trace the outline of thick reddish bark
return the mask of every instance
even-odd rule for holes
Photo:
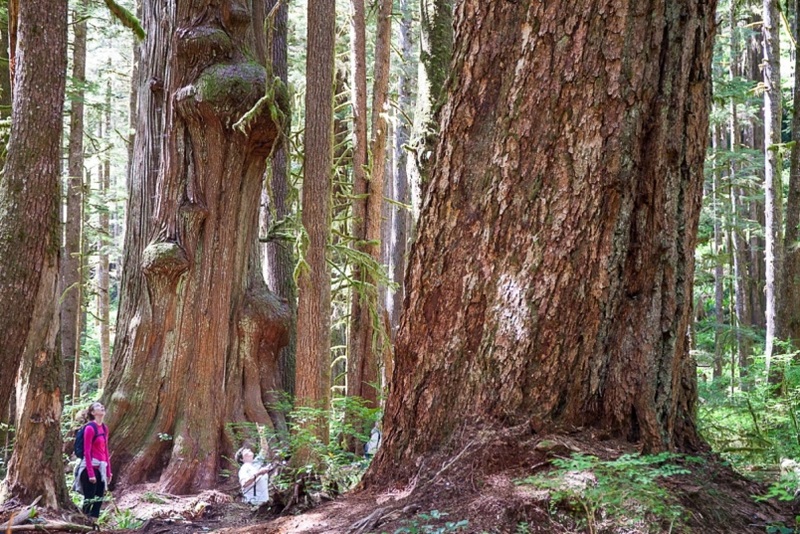
[[[298,278],[298,340],[296,362],[296,405],[325,409],[329,408],[330,388],[330,321],[331,277],[327,259],[330,239],[330,207],[333,166],[333,110],[335,23],[335,0],[322,0],[309,4],[307,37],[308,49],[306,76],[307,80],[305,130],[305,161],[302,197],[302,221],[306,239],[301,253],[304,259]],[[321,441],[328,442],[327,418],[320,418],[311,429]],[[316,460],[309,449],[303,449],[291,459],[297,466]]]
[[[260,388],[274,377],[261,377],[262,369],[274,369],[278,351],[285,343],[288,308],[260,285],[252,271],[261,267],[250,255],[257,254],[256,237],[259,201],[266,158],[281,129],[270,117],[270,106],[287,106],[286,94],[275,93],[260,105],[243,125],[234,126],[273,85],[263,66],[249,59],[256,35],[262,35],[263,21],[250,12],[249,4],[233,1],[177,2],[173,7],[156,0],[143,2],[142,15],[147,37],[142,44],[137,134],[130,182],[121,303],[114,354],[107,389],[111,442],[117,474],[127,483],[158,479],[165,490],[180,493],[216,486],[223,455],[233,452],[226,424],[244,421],[271,424],[263,399],[270,394]]]
[[[640,444],[648,451],[690,447],[700,444],[694,427],[695,367],[688,350],[696,231],[700,211],[710,92],[710,64],[714,26],[715,1],[659,0],[632,3],[583,0],[565,10],[559,3],[466,1],[457,6],[453,83],[442,116],[442,135],[409,269],[407,302],[398,336],[395,374],[385,416],[385,440],[367,479],[373,481],[406,480],[417,473],[425,457],[446,446],[454,430],[483,422],[503,426],[528,422],[534,430],[596,426],[599,436],[618,436]]]
[[[55,345],[58,326],[56,311],[59,246],[60,148],[67,59],[67,3],[56,0],[30,0],[19,4],[12,126],[7,158],[0,186],[0,311],[0,369],[0,412],[6,412],[10,389],[15,377],[17,396],[16,441],[5,483],[5,490],[27,502],[41,494],[44,506],[57,507],[69,504],[61,455],[61,358]]]

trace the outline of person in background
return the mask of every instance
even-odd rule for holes
[[[249,447],[242,447],[236,454],[235,459],[241,466],[238,473],[241,489],[245,502],[256,505],[260,505],[269,501],[269,466],[263,466],[263,459],[260,455],[257,459],[254,453]]]
[[[83,430],[83,444],[84,457],[78,466],[76,476],[76,489],[85,496],[82,508],[83,513],[95,519],[99,518],[100,510],[106,489],[111,482],[112,476],[108,446],[108,427],[104,424],[105,408],[101,402],[93,402],[87,412],[88,423]]]

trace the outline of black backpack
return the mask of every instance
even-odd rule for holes
[[[100,435],[100,430],[98,426],[94,421],[90,421],[90,422],[80,428],[77,433],[75,438],[74,449],[74,453],[77,458],[83,459],[85,454],[84,447],[84,436],[85,430],[87,426],[92,425],[94,429],[95,433],[92,443]]]

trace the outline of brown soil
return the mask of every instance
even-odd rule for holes
[[[134,533],[148,534],[219,532],[227,534],[356,533],[392,534],[399,532],[457,532],[446,527],[447,522],[469,521],[458,532],[475,533],[568,533],[589,532],[582,518],[586,513],[551,506],[547,491],[516,483],[519,479],[551,469],[551,459],[580,452],[608,460],[635,451],[630,444],[608,440],[600,441],[589,432],[538,437],[517,429],[483,435],[426,463],[434,468],[418,473],[407,485],[388,489],[365,488],[301,513],[296,506],[287,512],[279,505],[265,506],[258,510],[235,501],[235,481],[231,481],[218,491],[204,492],[200,495],[179,497],[161,494],[152,486],[133,487],[118,496],[114,505],[147,521]],[[672,527],[671,531],[710,534],[764,533],[770,525],[794,525],[794,511],[791,504],[775,502],[756,502],[752,496],[766,493],[766,487],[738,475],[712,454],[704,454],[704,463],[684,462],[692,474],[671,476],[663,485],[678,498],[687,511],[685,525]],[[595,532],[620,534],[670,532],[670,526],[647,516],[635,524],[598,518]],[[438,511],[439,519],[432,517],[431,511]]]

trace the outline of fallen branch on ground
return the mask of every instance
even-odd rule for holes
[[[31,531],[58,532],[92,532],[94,527],[72,523],[55,521],[49,521],[44,523],[10,526],[5,528],[5,532],[27,532]]]

